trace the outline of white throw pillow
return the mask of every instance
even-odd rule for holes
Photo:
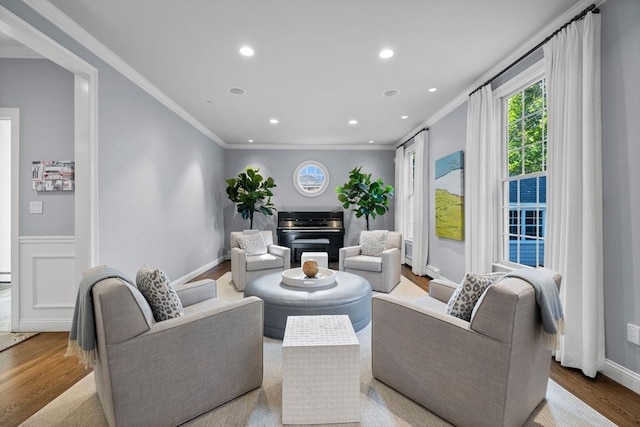
[[[175,289],[164,272],[161,270],[144,265],[138,271],[136,277],[136,285],[147,301],[151,308],[155,321],[161,321],[184,316],[184,309]]]
[[[372,256],[376,257],[380,257],[386,246],[387,234],[386,232],[380,232],[362,231],[360,237],[360,241],[361,251],[362,255]]]
[[[467,321],[470,321],[474,307],[486,289],[505,275],[505,273],[491,273],[487,274],[467,273],[461,283],[456,289],[448,302],[445,313],[449,314]]]
[[[245,250],[247,255],[249,256],[265,254],[267,253],[266,245],[262,233],[256,233],[252,234],[245,234],[237,236],[238,243],[241,249]]]

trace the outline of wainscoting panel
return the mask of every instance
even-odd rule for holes
[[[19,330],[23,332],[36,331],[68,331],[72,320],[78,284],[76,278],[75,267],[76,259],[75,252],[76,248],[74,236],[52,237],[43,236],[39,237],[20,237],[20,259]]]

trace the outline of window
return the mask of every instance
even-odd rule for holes
[[[299,165],[294,172],[293,179],[294,187],[302,194],[308,197],[315,197],[320,195],[328,188],[329,182],[329,175],[327,169],[322,163],[315,161],[305,161]]]
[[[405,170],[407,175],[406,179],[407,185],[407,195],[405,216],[406,214],[405,240],[411,241],[412,239],[414,220],[414,200],[415,178],[415,145],[406,150],[405,155]]]
[[[546,214],[547,124],[546,90],[544,77],[538,75],[534,80],[507,94],[501,98],[502,106],[502,124],[504,143],[503,193],[502,197],[503,225],[501,258],[503,262],[531,266],[542,266],[544,262],[544,254]]]

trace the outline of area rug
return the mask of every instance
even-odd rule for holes
[[[261,387],[184,424],[186,426],[281,426],[282,388],[282,341],[264,337],[264,381]],[[397,426],[451,426],[446,421],[373,378],[371,372],[371,325],[356,333],[361,347],[361,424],[343,424],[351,427],[355,425],[376,427]],[[108,426],[95,389],[95,380],[91,373],[26,421],[22,426]],[[615,426],[611,422],[554,382],[550,380],[545,401],[538,407],[526,425],[531,426]],[[425,294],[422,290],[404,278],[392,293],[403,298],[411,298]],[[229,283],[231,274],[226,274],[218,281],[218,297],[228,299],[243,298]]]
[[[29,338],[34,336],[39,333],[20,333],[4,332],[0,332],[0,352],[5,350],[28,339]]]

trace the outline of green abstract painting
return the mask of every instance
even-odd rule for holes
[[[435,195],[435,220],[436,236],[460,241],[464,240],[464,176],[463,172],[464,164],[464,160],[463,151],[458,151],[435,161],[435,168],[436,186]]]

